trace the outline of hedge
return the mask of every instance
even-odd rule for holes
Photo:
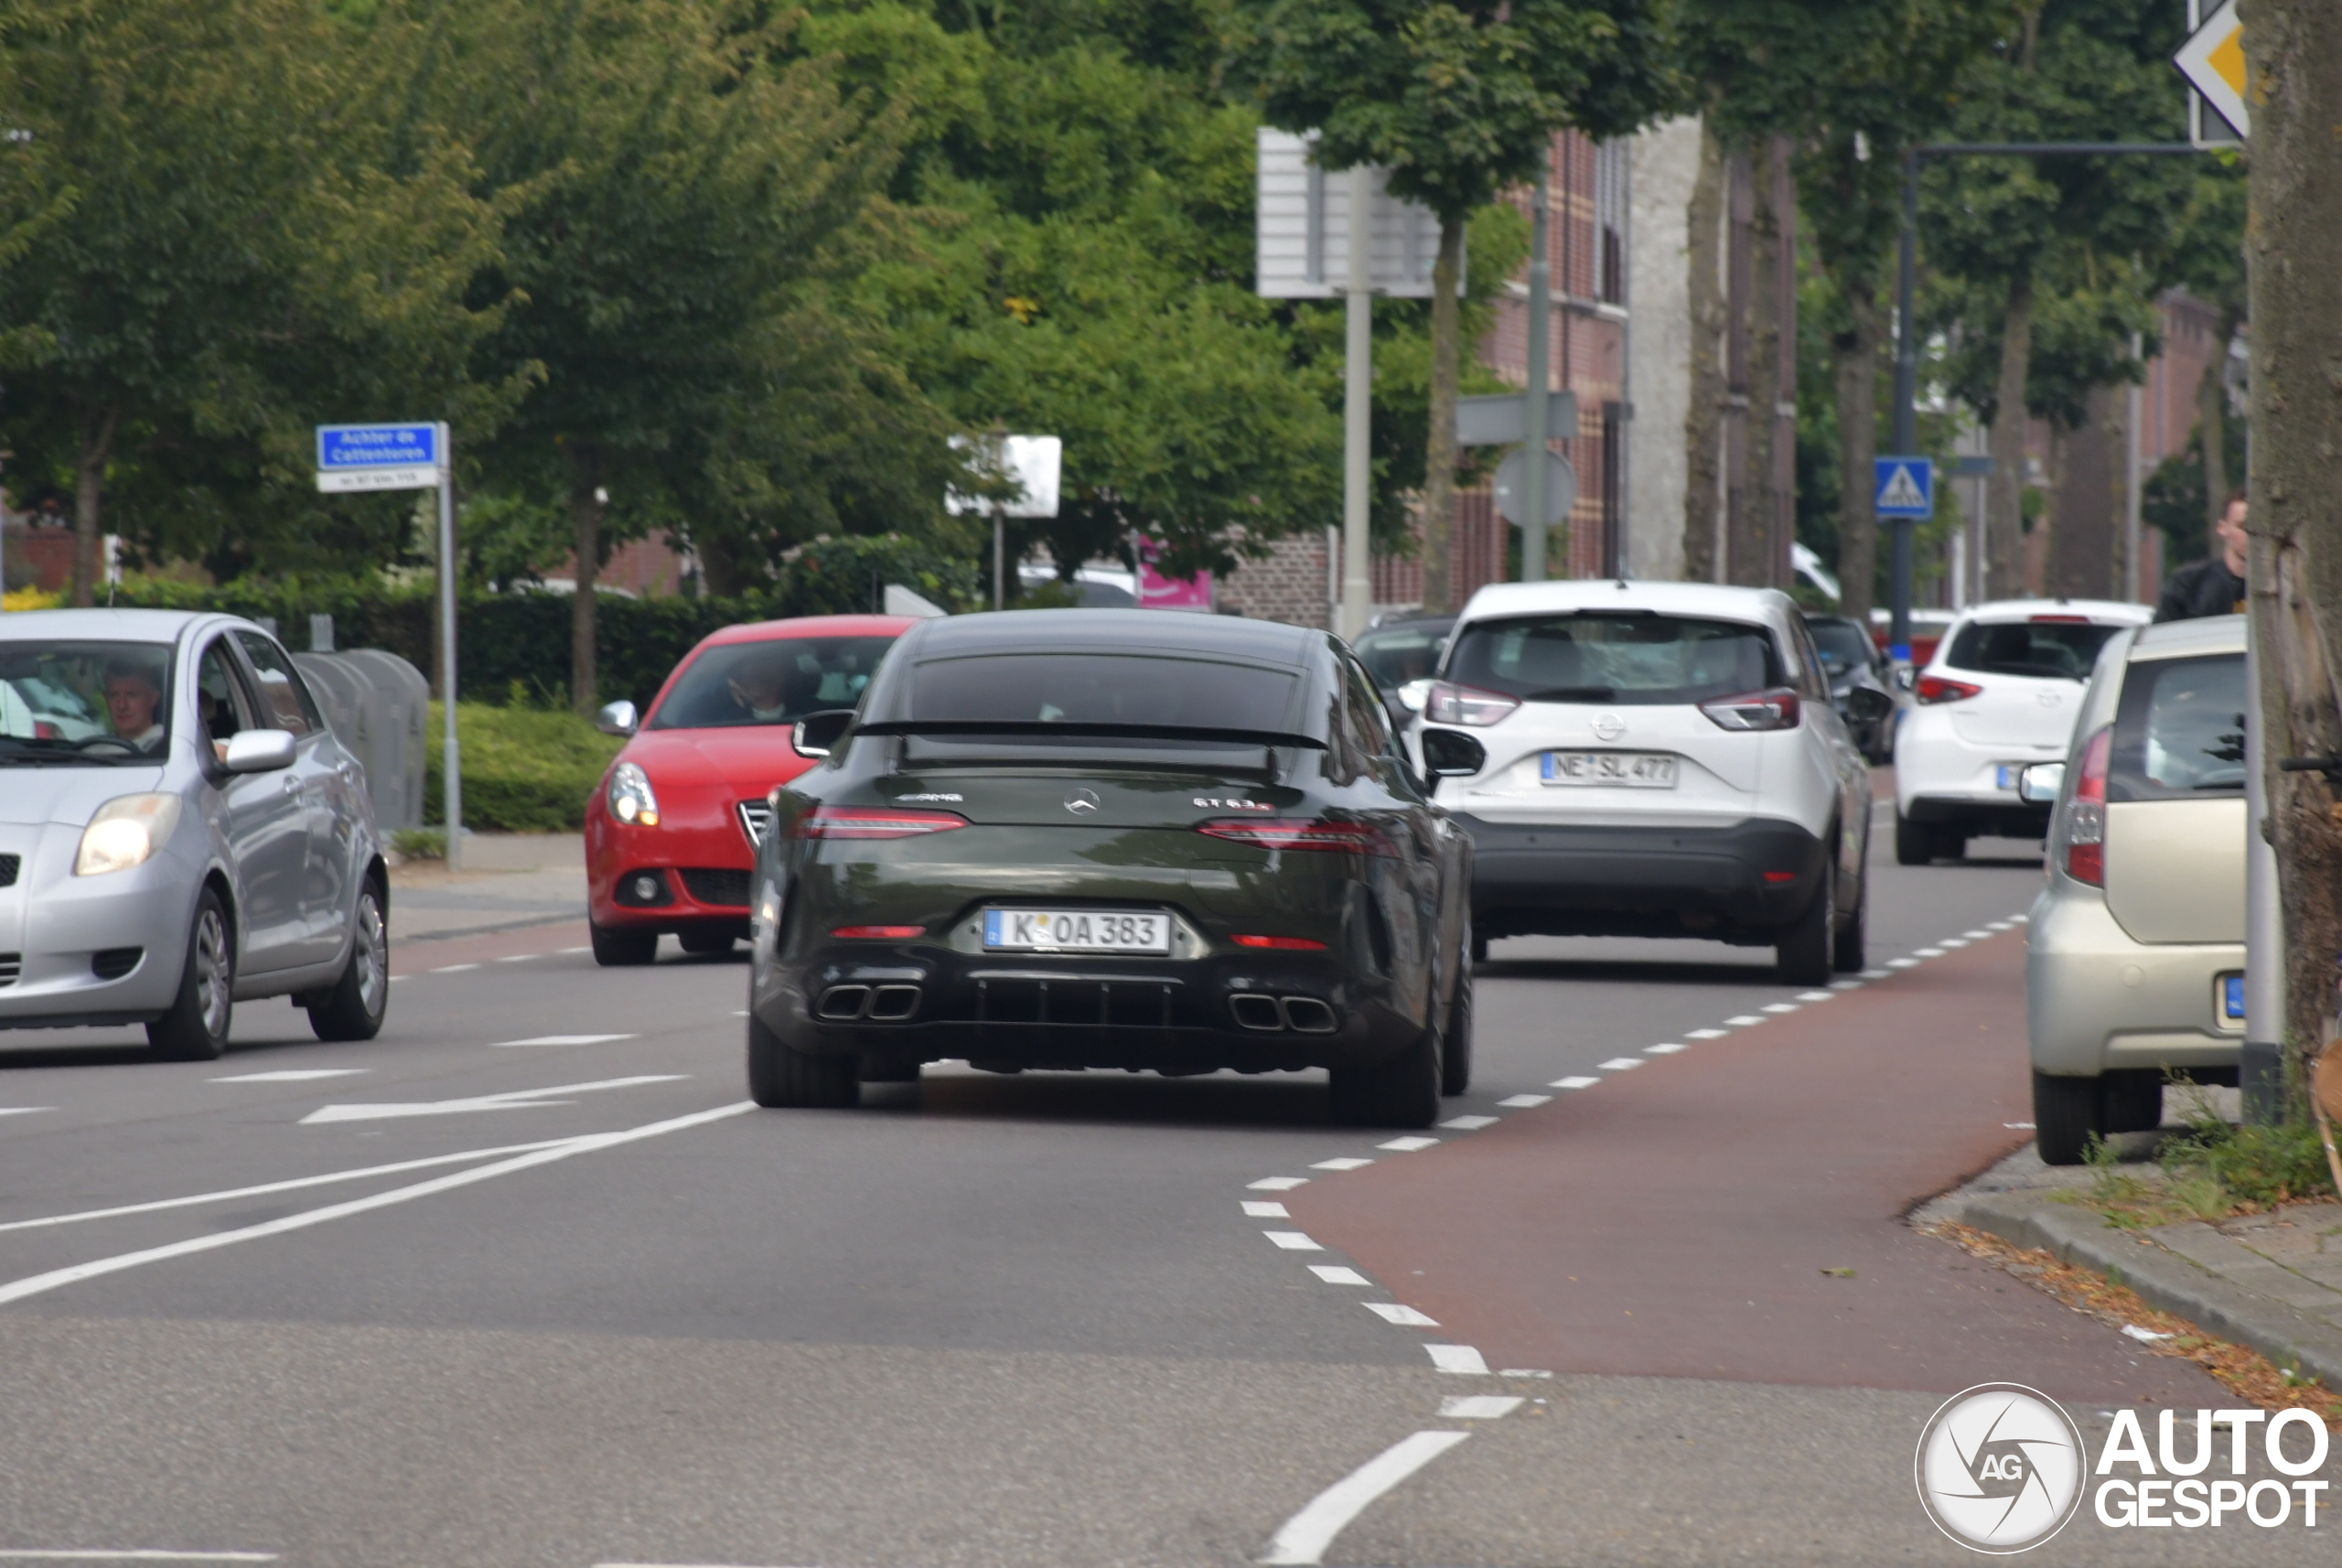
[[[951,610],[972,607],[978,590],[975,567],[896,536],[824,540],[802,548],[768,588],[732,599],[601,596],[596,606],[598,703],[624,697],[645,704],[683,654],[712,631],[744,622],[810,615],[863,613],[877,609],[886,583],[900,584]],[[331,614],[338,646],[387,648],[427,671],[433,668],[434,587],[430,579],[397,584],[381,578],[273,579],[244,577],[214,587],[160,578],[131,578],[116,589],[115,604],[153,607],[209,608],[274,621],[291,648],[306,649],[309,615]],[[568,595],[539,591],[496,593],[465,590],[458,602],[460,698],[466,703],[566,706],[569,683],[572,600]]]
[[[464,817],[467,827],[484,832],[575,832],[582,828],[586,804],[623,740],[604,735],[570,712],[459,702],[457,714],[463,765]],[[424,821],[444,825],[444,705],[431,703]]]

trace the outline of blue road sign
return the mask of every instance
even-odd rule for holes
[[[1917,456],[1880,456],[1875,458],[1875,512],[1878,517],[1926,519],[1932,516],[1935,475],[1932,458]]]
[[[440,457],[436,424],[426,423],[317,426],[317,468],[321,473],[351,468],[439,467]]]

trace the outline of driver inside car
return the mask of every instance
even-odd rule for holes
[[[142,750],[150,750],[162,741],[165,731],[156,715],[164,694],[153,670],[142,664],[122,662],[109,668],[104,678],[103,692],[109,716],[115,736]]]

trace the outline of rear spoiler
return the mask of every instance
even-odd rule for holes
[[[856,725],[856,734],[877,736],[919,736],[945,738],[966,736],[1020,738],[1097,737],[1228,743],[1269,747],[1327,748],[1327,741],[1297,733],[1236,728],[1123,724],[964,721],[885,721]]]

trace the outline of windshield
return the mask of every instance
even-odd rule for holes
[[[1413,681],[1434,675],[1451,629],[1445,625],[1397,627],[1363,633],[1352,647],[1380,689],[1390,693]]]
[[[651,729],[714,728],[791,724],[815,712],[854,708],[893,639],[893,636],[852,636],[730,643],[706,649],[688,665],[649,722]]]
[[[1871,662],[1874,646],[1867,634],[1853,622],[1836,619],[1816,619],[1806,622],[1821,662],[1834,674],[1847,670],[1865,668]]]
[[[2025,622],[1996,624],[1971,622],[1959,629],[1945,662],[1953,668],[1994,674],[2087,681],[2100,648],[2119,628],[2069,618],[2036,619]]]
[[[102,766],[158,761],[168,745],[171,652],[169,645],[120,642],[42,642],[0,641],[0,766],[48,764]]]
[[[1046,653],[983,655],[926,661],[918,667],[910,695],[910,722],[1144,725],[1219,730],[1286,731],[1295,680],[1293,672],[1247,664],[1138,655]]]
[[[1567,614],[1475,624],[1459,635],[1445,676],[1457,684],[1499,692],[1528,701],[1643,704],[1686,703],[1779,685],[1781,664],[1768,631],[1747,624],[1655,615]]]
[[[2120,800],[2154,800],[2241,792],[2246,781],[2244,751],[2247,704],[2244,660],[2234,654],[2196,659],[2145,661],[2133,665],[2126,676],[2110,757],[2110,796]]]

